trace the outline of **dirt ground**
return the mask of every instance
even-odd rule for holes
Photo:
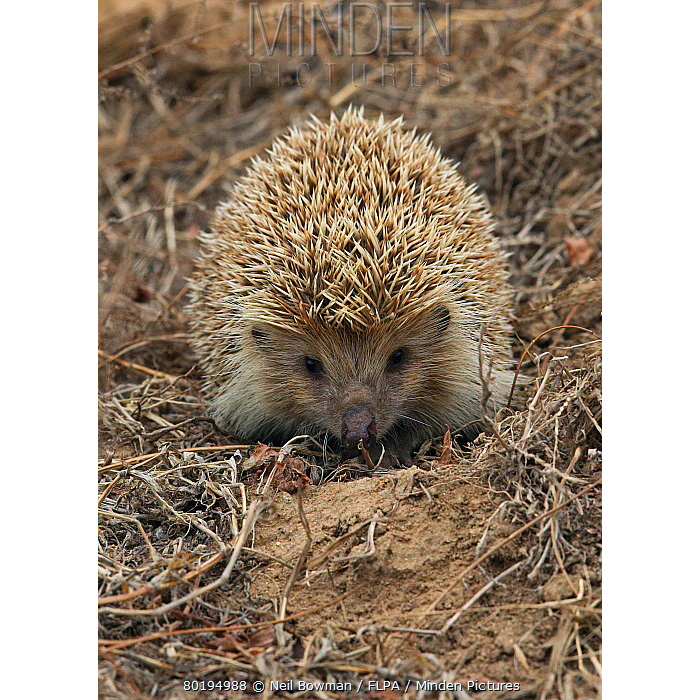
[[[451,2],[452,47],[446,58],[433,46],[420,61],[426,80],[420,88],[406,83],[414,57],[394,57],[397,85],[381,84],[382,50],[363,57],[368,83],[357,88],[351,80],[353,57],[334,57],[322,41],[303,88],[294,82],[300,56],[248,56],[248,2],[106,1],[100,3],[99,46],[99,295],[99,674],[101,698],[355,697],[376,698],[598,698],[601,686],[601,202],[600,7],[598,2]],[[515,288],[513,361],[530,380],[473,444],[449,434],[421,447],[411,468],[367,477],[357,465],[326,464],[311,443],[292,451],[255,449],[219,432],[207,417],[196,359],[188,344],[183,309],[198,236],[231,182],[289,126],[351,106],[363,104],[367,115],[404,116],[408,127],[431,133],[436,144],[487,197],[497,220],[496,234],[509,256],[511,282]],[[450,63],[450,85],[431,79],[442,59]],[[329,684],[312,690],[271,685],[292,680]],[[264,17],[279,18],[283,2],[263,2]],[[265,80],[249,84],[249,63],[260,63]],[[424,681],[462,684],[461,688],[426,690]],[[443,3],[428,3],[440,29]],[[396,16],[409,23],[412,8],[399,8]],[[324,63],[337,63],[331,81]],[[320,3],[331,18],[336,4]],[[231,681],[248,685],[227,691]]]

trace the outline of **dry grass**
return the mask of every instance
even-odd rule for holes
[[[411,89],[378,84],[380,56],[367,57],[369,84],[357,89],[346,78],[328,86],[321,60],[311,66],[309,86],[247,87],[247,10],[239,4],[143,1],[100,8],[100,362],[99,562],[101,695],[105,698],[228,697],[223,691],[184,692],[182,680],[288,679],[360,681],[374,678],[518,680],[521,690],[456,695],[483,698],[577,698],[598,696],[600,685],[600,449],[600,9],[597,2],[550,1],[494,5],[453,1],[452,86]],[[207,420],[182,313],[197,236],[230,181],[289,124],[361,103],[368,114],[404,115],[409,126],[432,132],[435,141],[486,194],[498,220],[498,236],[509,254],[516,299],[514,359],[533,380],[516,396],[515,409],[489,421],[489,431],[470,446],[440,439],[420,450],[416,469],[357,481],[357,469],[325,464],[314,445],[268,457],[267,468]],[[297,480],[297,465],[315,482],[301,498],[278,489]],[[263,10],[278,14],[280,2],[265,2]],[[318,691],[313,697],[341,697],[349,694]],[[352,60],[337,58],[339,77]],[[394,60],[403,70],[412,58]]]

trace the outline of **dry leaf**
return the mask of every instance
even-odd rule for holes
[[[441,453],[438,462],[438,466],[443,466],[448,464],[452,462],[453,456],[451,437],[450,430],[448,426],[445,433],[444,432],[443,443]]]
[[[593,248],[586,239],[582,238],[566,237],[565,242],[569,259],[572,265],[584,265],[590,262],[594,252]]]

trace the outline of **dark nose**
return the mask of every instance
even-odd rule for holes
[[[376,426],[373,414],[369,407],[365,406],[351,407],[344,412],[342,420],[342,440],[344,449],[357,449],[359,442],[362,441],[364,446],[368,448],[372,447],[375,443],[376,439]]]

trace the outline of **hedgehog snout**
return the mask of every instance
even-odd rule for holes
[[[375,445],[377,436],[375,419],[372,411],[369,406],[353,406],[346,409],[342,417],[342,428],[341,432],[343,448],[346,450],[356,450],[361,440],[364,447],[369,448]]]

